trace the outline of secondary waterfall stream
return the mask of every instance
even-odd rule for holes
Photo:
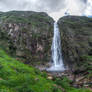
[[[61,48],[61,42],[59,28],[57,22],[55,22],[54,25],[54,35],[51,49],[52,53],[52,62],[53,62],[50,68],[47,69],[47,71],[64,71],[65,70],[62,57]]]

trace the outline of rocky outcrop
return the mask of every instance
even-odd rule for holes
[[[25,63],[31,64],[35,64],[36,61],[36,64],[40,63],[49,62],[50,58],[50,50],[52,41],[53,31],[53,22],[54,22],[52,18],[47,15],[46,13],[40,12],[23,11],[13,11],[9,12],[4,12],[6,13],[1,12],[0,15],[0,47],[5,49],[9,54],[24,62]]]
[[[58,22],[61,34],[62,44],[62,50],[65,63],[67,65],[72,69],[76,69],[75,70],[78,68],[82,69],[80,68],[81,64],[83,64],[87,61],[82,57],[88,56],[92,56],[92,18],[83,17],[79,16],[64,16],[66,17],[62,17]]]

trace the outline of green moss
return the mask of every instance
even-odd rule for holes
[[[8,17],[2,17],[0,18],[4,21],[10,22],[13,23],[11,22],[20,23],[26,23],[24,22],[29,23],[31,22],[28,20],[28,18],[21,17],[12,15]]]
[[[42,13],[30,12],[28,12],[24,11],[26,12],[21,11],[17,12],[19,11],[12,11],[10,12],[6,12],[1,14],[0,17],[1,20],[6,22],[15,23],[25,23],[32,24],[33,28],[35,26],[39,26],[43,25],[42,27],[44,27],[44,26],[45,25],[45,27],[48,26],[47,24],[44,24],[44,23],[44,21],[48,23],[49,23],[49,19],[50,20],[52,21],[53,19],[49,17],[49,16],[44,13],[40,14]]]

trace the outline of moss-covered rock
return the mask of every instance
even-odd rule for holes
[[[47,15],[46,13],[40,12],[23,11],[13,11],[9,12],[0,13],[0,46],[6,50],[9,54],[19,59],[25,63],[32,64],[32,63],[34,64],[38,62],[39,64],[39,61],[43,63],[45,62],[49,62],[50,58],[50,50],[52,41],[53,31],[53,22],[54,22],[52,18]]]
[[[67,16],[60,18],[60,20],[58,22],[61,34],[62,44],[62,48],[64,60],[67,65],[68,63],[68,66],[72,69],[76,70],[77,68],[81,68],[80,65],[87,62],[86,60],[81,59],[81,57],[86,56],[92,56],[92,18],[85,17],[81,16]]]

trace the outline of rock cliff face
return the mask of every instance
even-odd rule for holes
[[[83,58],[86,56],[92,56],[92,19],[90,18],[85,17],[73,16],[64,16],[66,17],[62,17],[58,22],[61,34],[62,42],[62,50],[65,63],[66,64],[68,64],[70,68],[75,69],[79,67],[80,67],[80,65],[85,63],[87,61]]]
[[[0,47],[7,51],[7,53],[8,53],[17,59],[21,60],[22,61],[27,64],[35,64],[37,65],[42,63],[43,64],[49,62],[51,57],[51,48],[53,33],[53,23],[54,23],[53,19],[46,14],[47,13],[40,12],[22,11],[12,11],[10,12],[0,12]],[[88,60],[85,60],[85,56],[92,56],[92,18],[73,16],[66,16],[61,18],[60,19],[58,22],[61,34],[62,44],[62,49],[64,61],[65,65],[67,65],[71,68],[76,70],[79,67],[84,64]]]
[[[24,63],[32,64],[32,63],[36,62],[36,64],[40,62],[49,62],[50,58],[50,50],[52,41],[53,33],[53,22],[54,22],[52,18],[47,15],[46,13],[40,12],[23,11],[12,11],[10,12],[4,12],[6,13],[1,12],[0,15],[0,47],[4,48],[9,54],[13,56],[22,61],[24,61]]]

